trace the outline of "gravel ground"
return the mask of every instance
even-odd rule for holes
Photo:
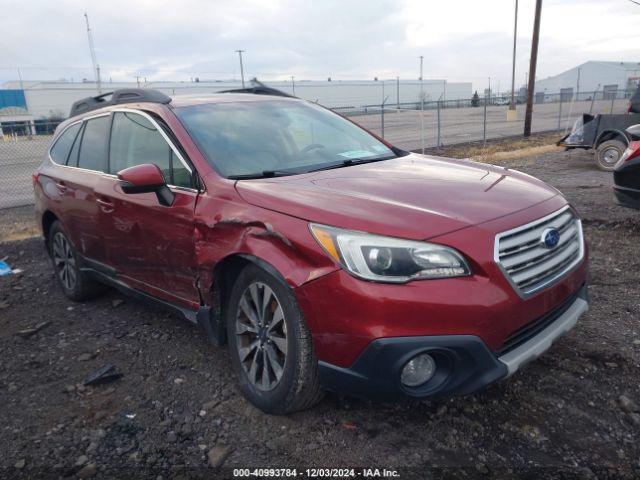
[[[391,405],[371,404],[328,396],[314,409],[288,416],[266,416],[251,406],[238,393],[225,350],[212,347],[198,330],[181,320],[112,292],[92,302],[74,305],[58,290],[40,238],[0,242],[0,257],[25,272],[0,279],[0,478],[50,477],[109,478],[228,478],[236,467],[358,467],[399,468],[402,478],[446,477],[471,478],[480,476],[542,478],[638,478],[640,474],[640,298],[638,289],[640,213],[616,206],[612,200],[611,175],[597,170],[588,153],[556,152],[513,161],[509,165],[546,180],[564,192],[581,213],[591,251],[591,308],[575,329],[538,360],[508,380],[473,396]],[[82,381],[91,371],[112,363],[123,378],[95,387],[82,387]],[[33,227],[29,208],[1,212],[0,232],[7,232],[9,219],[25,231]]]

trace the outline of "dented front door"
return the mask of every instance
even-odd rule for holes
[[[131,286],[188,308],[196,308],[199,304],[199,296],[196,284],[197,275],[194,232],[194,214],[198,193],[194,191],[172,187],[175,198],[173,205],[169,207],[160,205],[154,193],[134,194],[124,194],[115,178],[111,192],[102,192],[111,205],[106,228],[109,262],[115,268],[117,276]]]

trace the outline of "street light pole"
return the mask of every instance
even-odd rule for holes
[[[242,87],[244,90],[245,86],[244,73],[243,68],[243,64],[242,53],[246,51],[240,49],[235,51],[239,54],[239,58],[241,77]]]
[[[511,99],[509,107],[510,111],[516,111],[515,94],[515,76],[516,54],[517,26],[518,10],[518,0],[515,0],[514,32],[513,46],[512,63],[512,71],[511,94]]]

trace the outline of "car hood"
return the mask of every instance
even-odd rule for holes
[[[267,179],[243,180],[236,183],[237,192],[250,204],[317,223],[380,234],[413,239],[426,239],[497,218],[532,206],[559,194],[555,189],[535,178],[513,170],[474,162],[413,154],[395,159],[299,175]]]

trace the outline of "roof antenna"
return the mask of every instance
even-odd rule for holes
[[[86,22],[87,32],[90,51],[96,81],[96,85],[98,94],[102,94],[101,82],[100,73],[100,67],[97,63],[95,52],[94,44],[92,34],[90,27],[87,13],[85,12],[84,14]]]

